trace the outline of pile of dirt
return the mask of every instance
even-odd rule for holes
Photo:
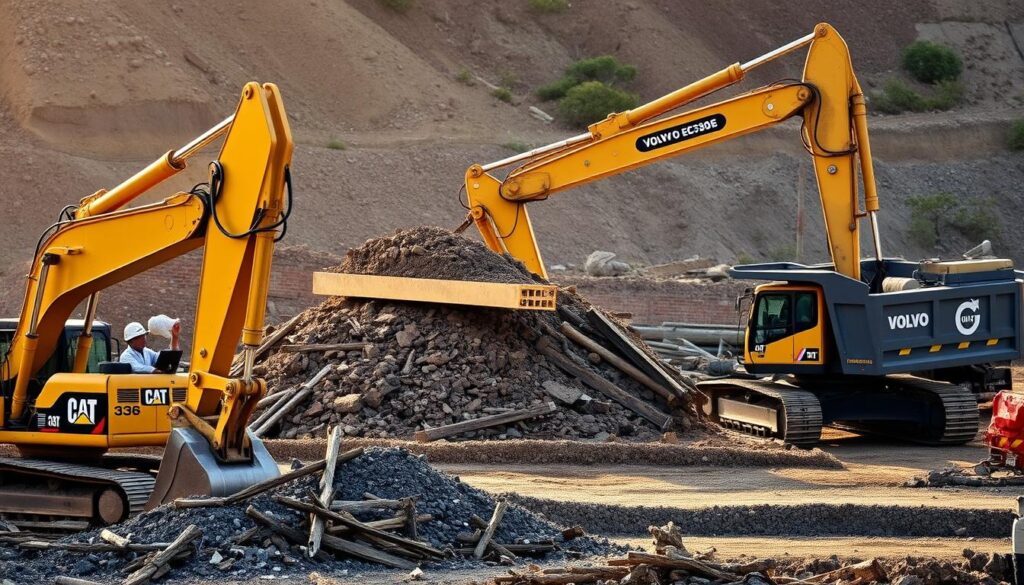
[[[1013,583],[1012,554],[976,552],[970,549],[964,549],[962,560],[946,560],[927,557],[908,556],[902,559],[888,560],[880,560],[889,578],[889,582],[899,585],[920,585],[953,583],[962,584],[982,584]],[[814,575],[830,572],[852,564],[855,560],[842,561],[836,556],[824,559],[802,559],[782,560],[777,562],[774,574],[804,579]]]
[[[943,507],[916,507],[887,505],[823,504],[777,505],[773,504],[712,506],[703,508],[687,508],[656,506],[626,506],[545,499],[509,494],[509,499],[558,523],[576,523],[581,517],[586,519],[585,527],[592,532],[610,535],[625,535],[643,532],[647,526],[672,522],[689,535],[698,536],[732,535],[737,536],[805,536],[952,537],[1001,538],[1010,533],[1014,515],[1008,510],[967,509]]]
[[[332,367],[309,398],[292,410],[267,437],[304,438],[325,436],[330,426],[340,426],[346,436],[381,438],[409,438],[415,431],[556,401],[563,407],[544,417],[467,433],[458,438],[565,438],[651,440],[660,436],[662,430],[615,402],[607,401],[546,359],[536,347],[538,340],[547,339],[577,366],[600,375],[629,394],[666,413],[673,411],[675,431],[692,427],[692,415],[683,399],[671,405],[609,364],[564,337],[559,329],[565,317],[586,330],[585,315],[592,307],[571,289],[559,290],[558,312],[513,310],[358,299],[332,298],[301,314],[287,345],[361,343],[362,351],[274,351],[255,371],[267,380],[271,393],[287,391],[310,380],[327,365]],[[512,257],[496,255],[480,244],[439,228],[423,227],[372,240],[350,251],[337,272],[530,284],[538,280]]]
[[[259,575],[308,574],[312,569],[327,575],[384,570],[382,566],[343,557],[310,560],[299,547],[265,531],[239,543],[239,536],[258,525],[245,511],[250,505],[285,526],[292,526],[304,535],[309,533],[308,517],[273,501],[275,494],[303,499],[316,484],[320,474],[312,474],[238,504],[220,507],[178,509],[167,505],[142,514],[109,529],[136,544],[172,542],[188,525],[196,525],[204,532],[192,555],[171,570],[175,580],[193,577],[244,579]],[[418,538],[440,550],[461,548],[458,535],[471,530],[470,516],[489,518],[497,502],[491,496],[431,467],[424,458],[400,449],[369,448],[358,457],[338,466],[335,476],[336,500],[359,501],[368,492],[386,500],[418,496],[416,512],[434,516],[432,521],[419,523]],[[101,580],[120,574],[136,557],[135,553],[107,552],[86,554],[64,550],[28,551],[12,547],[0,547],[0,574],[19,582],[39,582],[57,575],[69,575]],[[583,536],[564,541],[562,529],[518,505],[509,505],[495,533],[493,541],[508,544],[553,542],[557,551],[545,555],[553,559],[613,553],[622,550],[606,541]],[[447,569],[474,565],[473,561],[450,552],[445,560],[423,564],[424,568]],[[68,536],[59,543],[99,543],[99,530]],[[391,517],[387,512],[358,513],[359,520],[368,521]]]

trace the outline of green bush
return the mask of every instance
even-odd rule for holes
[[[925,111],[929,108],[926,100],[903,82],[894,78],[886,81],[882,91],[872,96],[871,104],[876,111],[888,114],[897,114],[905,111],[920,112]]]
[[[929,109],[945,111],[950,109],[961,103],[964,93],[964,88],[961,82],[954,80],[945,80],[937,83],[935,86],[934,96],[930,99],[926,99]]]
[[[1010,128],[1008,142],[1008,147],[1012,150],[1024,150],[1024,119],[1018,120],[1013,123]]]
[[[413,5],[415,0],[379,0],[383,5],[390,9],[400,13],[406,13]]]
[[[587,81],[570,89],[565,96],[559,103],[559,111],[566,121],[574,126],[585,127],[590,124],[604,119],[609,113],[622,111],[636,107],[639,101],[638,96],[609,86],[599,81]]]
[[[456,75],[456,80],[466,85],[471,86],[475,84],[473,78],[471,71],[467,67],[462,67]]]
[[[910,235],[913,241],[924,247],[941,247],[943,243],[943,232],[950,229],[957,231],[970,241],[980,241],[984,239],[997,240],[1000,235],[999,218],[995,212],[995,203],[990,197],[975,197],[967,199],[948,193],[937,193],[930,195],[919,195],[908,198],[908,204],[911,210]]]
[[[632,81],[637,73],[636,67],[620,63],[614,56],[605,55],[581,60],[574,63],[566,69],[562,78],[554,82],[540,87],[535,93],[544,101],[562,99],[572,87],[588,81],[599,81],[609,85]]]
[[[960,57],[951,49],[943,45],[927,41],[915,41],[904,50],[903,57],[903,67],[918,81],[931,84],[943,81],[959,79],[963,66]]]
[[[569,6],[568,0],[529,0],[529,7],[537,11],[548,13],[553,13],[564,12]]]
[[[499,87],[492,91],[492,95],[503,102],[510,103],[512,102],[512,93],[508,88],[504,87]]]
[[[327,148],[335,150],[344,150],[348,147],[343,141],[335,139],[331,139],[327,144]]]
[[[962,102],[964,91],[963,85],[959,81],[947,80],[935,84],[932,97],[923,96],[898,79],[893,78],[885,82],[882,92],[871,95],[871,106],[875,111],[888,114],[895,114],[908,111],[913,112],[922,112],[932,110],[948,110]]]

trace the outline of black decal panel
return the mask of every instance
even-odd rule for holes
[[[106,393],[75,393],[62,394],[52,407],[48,409],[40,409],[37,413],[35,419],[35,430],[42,432],[55,432],[77,434],[104,434],[107,429],[108,402]]]
[[[726,118],[721,114],[714,114],[709,116],[667,128],[638,138],[635,144],[638,151],[647,152],[673,145],[678,143],[722,130],[726,124]]]

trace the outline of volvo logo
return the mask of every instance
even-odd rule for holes
[[[922,313],[898,315],[888,317],[888,322],[891,330],[902,329],[908,329],[927,326],[931,320],[927,313]]]
[[[975,299],[961,303],[957,309],[955,315],[955,323],[958,330],[962,335],[970,335],[976,332],[981,323],[980,306],[980,301]]]

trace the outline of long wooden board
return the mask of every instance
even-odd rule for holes
[[[465,305],[526,310],[556,311],[557,287],[552,285],[518,284],[397,277],[389,276],[315,272],[313,276],[313,293],[318,295],[384,299],[408,301]]]

